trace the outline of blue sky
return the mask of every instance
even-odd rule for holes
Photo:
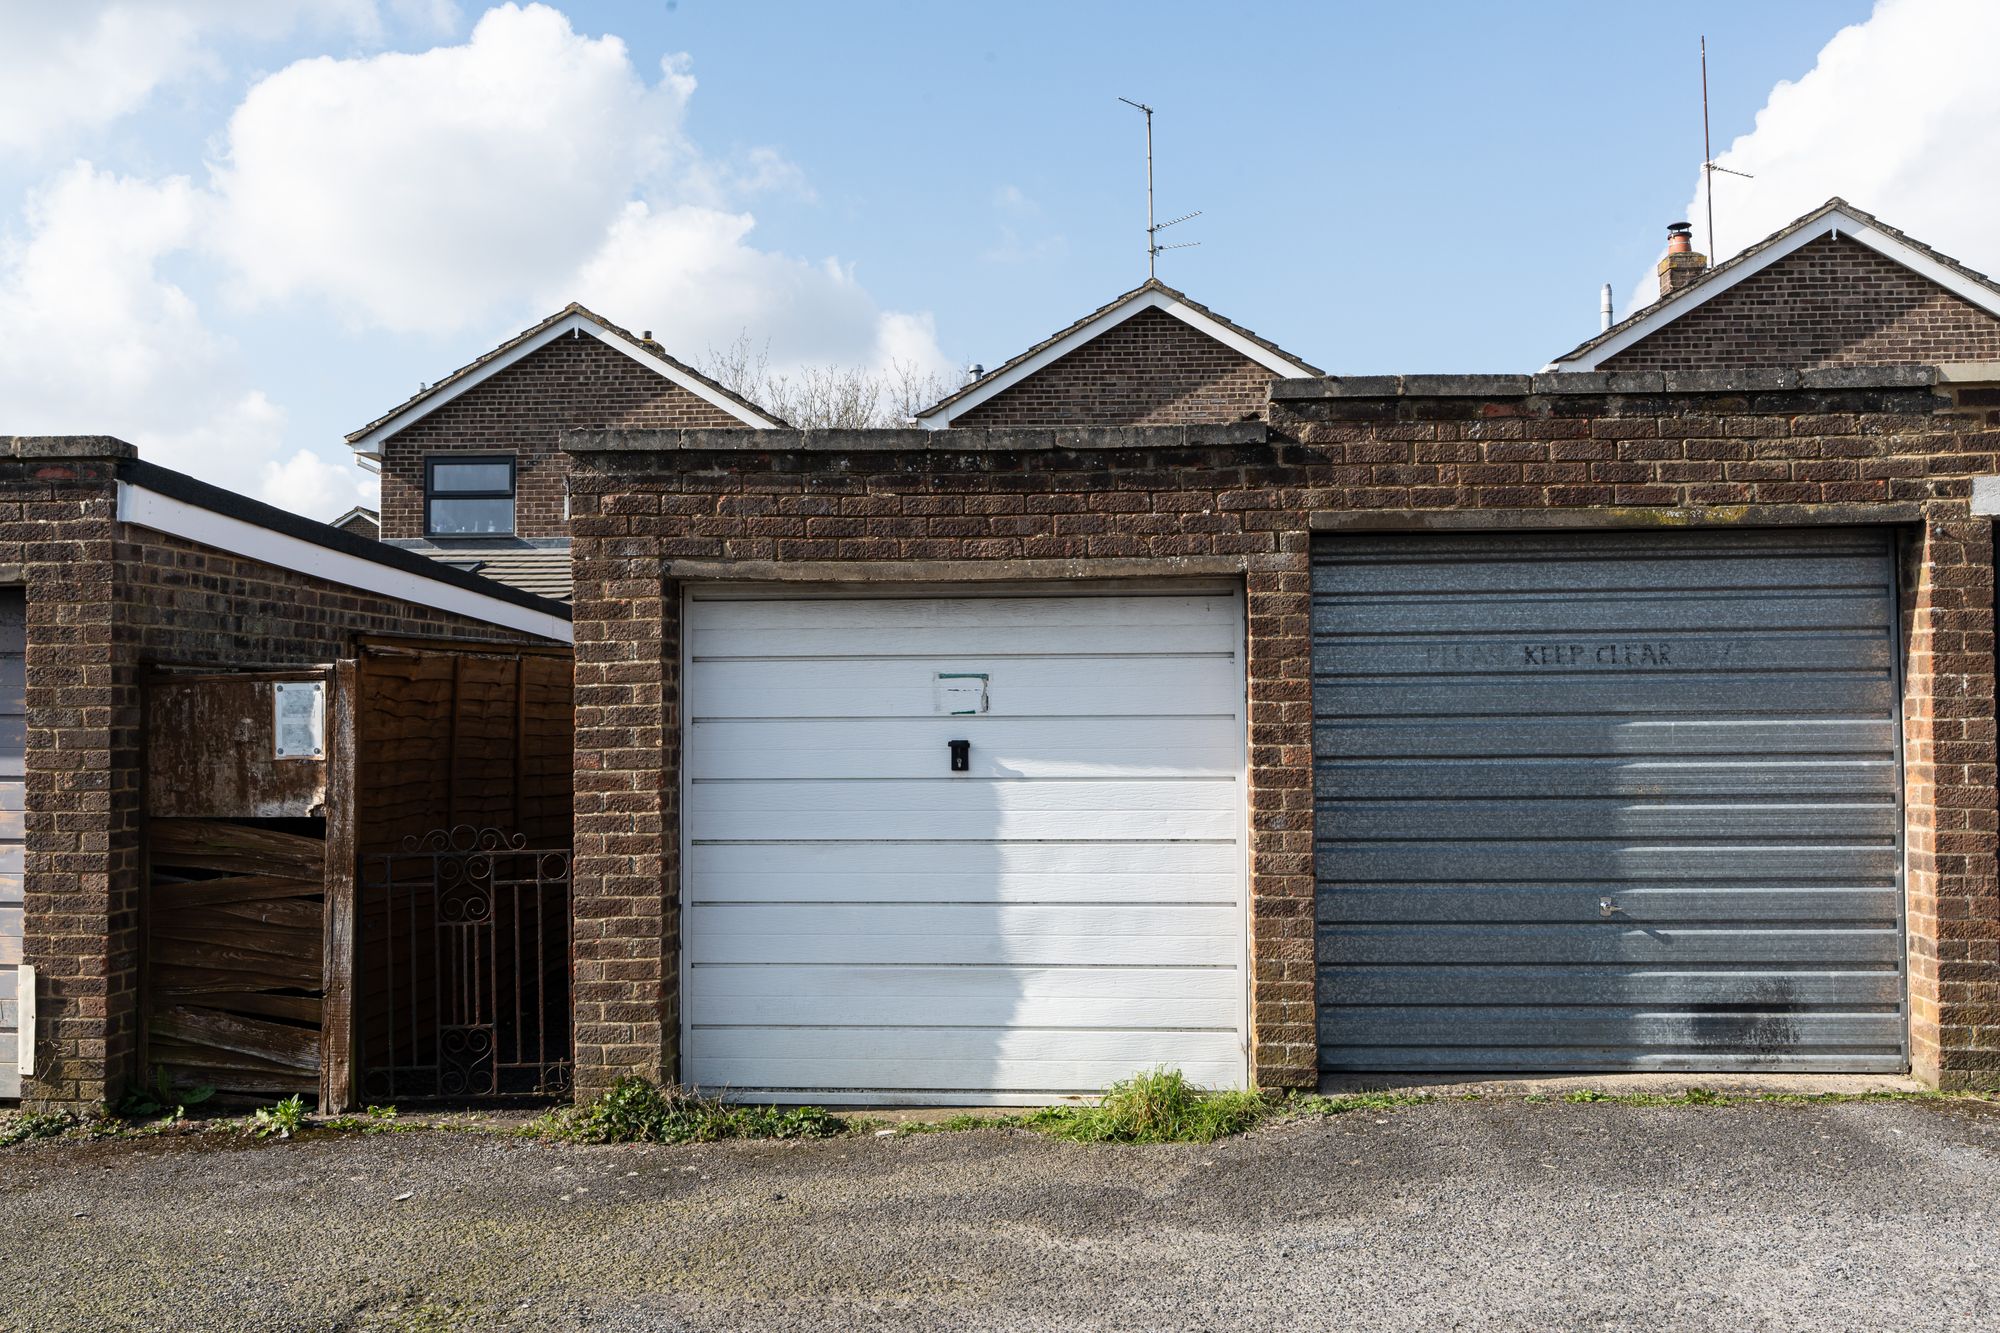
[[[780,365],[997,362],[1144,278],[1142,124],[1120,94],[1156,105],[1160,213],[1204,212],[1169,236],[1202,244],[1163,257],[1161,277],[1334,373],[1531,370],[1595,331],[1598,287],[1612,281],[1622,309],[1645,290],[1668,223],[1696,208],[1701,148],[1697,37],[1708,34],[1716,147],[1757,179],[1718,187],[1718,226],[1725,255],[1836,192],[1969,262],[2000,269],[1992,203],[2000,95],[1980,58],[2000,35],[1984,0],[1815,0],[1811,3],[1046,4],[568,3],[528,9],[433,0],[157,0],[57,5],[0,0],[10,39],[0,51],[0,407],[7,432],[112,430],[166,462],[325,517],[367,494],[338,437],[574,296],[691,359],[747,330]]]

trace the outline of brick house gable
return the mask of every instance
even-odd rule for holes
[[[916,414],[921,427],[1092,427],[1213,425],[1263,417],[1268,384],[1277,377],[1317,376],[1323,372],[1156,279],[1149,279]]]
[[[1273,371],[1160,310],[1143,311],[954,419],[953,425],[972,427],[1073,425],[1132,426],[1224,423],[1262,417]]]
[[[1925,364],[2000,359],[2000,319],[1881,253],[1846,236],[1828,235],[1814,240],[1599,364],[1599,369],[1617,371],[1699,371],[1744,368],[1814,369],[1839,366]]]
[[[565,506],[567,461],[558,444],[565,428],[740,428],[744,422],[590,335],[558,338],[455,397],[384,440],[381,447],[381,536],[389,541],[423,539],[424,459],[441,454],[513,454],[517,460],[516,535],[523,538],[567,537]]]
[[[1695,373],[1730,370],[1819,370],[1869,365],[1942,365],[1989,361],[2000,351],[2000,284],[1837,197],[1712,268],[1690,248],[1687,223],[1669,228],[1669,250],[1659,267],[1661,297],[1548,363],[1553,372]]]

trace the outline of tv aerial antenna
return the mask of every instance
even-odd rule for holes
[[[1197,247],[1201,242],[1191,242],[1163,246],[1159,241],[1159,233],[1168,228],[1201,215],[1201,210],[1197,210],[1162,223],[1155,223],[1154,198],[1154,178],[1152,125],[1154,109],[1149,105],[1120,96],[1117,100],[1140,111],[1145,119],[1146,135],[1147,211],[1147,247],[1149,280],[1156,278],[1157,257],[1166,250]]]
[[[1720,166],[1714,159],[1710,138],[1708,80],[1705,35],[1700,38],[1704,149],[1703,172],[1704,193],[1707,210],[1707,228],[1708,262],[1712,267],[1721,260],[1715,237],[1714,212],[1714,177],[1717,172],[1747,179],[1754,179],[1752,174]]]

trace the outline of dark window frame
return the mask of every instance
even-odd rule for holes
[[[518,529],[518,493],[519,475],[518,456],[514,454],[442,454],[426,456],[424,460],[423,513],[425,537],[449,540],[475,540],[481,538],[515,535]],[[439,532],[433,525],[433,505],[440,500],[490,500],[504,499],[510,502],[509,522],[504,532]],[[438,466],[503,464],[507,467],[508,483],[505,490],[437,490],[435,476]]]

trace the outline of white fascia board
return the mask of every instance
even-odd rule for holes
[[[953,419],[1037,373],[1064,356],[1146,310],[1159,309],[1283,377],[1290,378],[1312,377],[1314,372],[1287,359],[1203,313],[1156,290],[1149,290],[1095,318],[992,380],[973,393],[928,416],[917,418],[919,426],[933,430],[948,428]]]
[[[1559,371],[1589,371],[1643,339],[1812,242],[1830,236],[1846,235],[1992,314],[2000,317],[2000,294],[1904,242],[1838,209],[1821,217],[1811,228],[1804,228],[1740,264],[1726,274],[1691,289],[1685,298],[1668,305],[1581,356],[1552,363],[1544,369]]]
[[[383,442],[419,419],[560,338],[581,331],[737,419],[746,426],[761,429],[775,428],[777,423],[750,410],[639,346],[609,333],[582,314],[571,314],[504,354],[470,372],[446,388],[415,404],[348,444],[365,458],[379,459]]]
[[[567,619],[326,547],[122,481],[117,488],[117,520],[304,575],[561,642],[573,644],[573,627]]]
[[[1170,314],[1284,378],[1313,378],[1316,372],[1277,354],[1212,317],[1181,302],[1165,298],[1159,306]]]

